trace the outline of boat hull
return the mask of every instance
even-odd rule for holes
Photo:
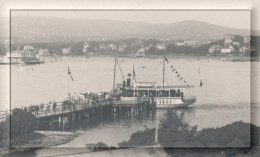
[[[43,64],[45,62],[43,61],[27,61],[29,62],[24,62],[24,64]]]
[[[189,102],[191,103],[187,103],[173,104],[156,104],[156,108],[161,109],[167,109],[176,108],[187,107],[195,102]]]
[[[196,98],[191,98],[185,99],[185,100],[180,97],[175,97],[173,98],[157,98],[155,99],[156,107],[157,108],[161,108],[165,109],[174,108],[186,107],[196,102]]]

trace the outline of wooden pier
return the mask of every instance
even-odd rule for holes
[[[47,104],[33,105],[23,108],[24,111],[31,112],[36,117],[37,121],[37,126],[38,130],[48,130],[48,128],[52,128],[54,126],[64,127],[64,125],[69,124],[73,124],[83,120],[87,122],[91,123],[92,120],[97,119],[101,119],[108,116],[112,117],[131,116],[143,114],[145,112],[154,112],[155,106],[153,98],[147,97],[149,98],[144,98],[134,101],[127,101],[116,99],[101,99],[96,101],[88,99],[69,99],[65,101],[61,102],[56,102],[54,101]],[[5,112],[1,112],[2,114],[2,121],[4,121],[6,117],[10,115]]]

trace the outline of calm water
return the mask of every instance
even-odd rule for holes
[[[245,122],[252,122],[260,126],[260,105],[258,96],[260,87],[258,83],[260,70],[260,62],[255,62],[251,63],[247,62],[224,62],[220,60],[208,59],[203,59],[199,60],[193,59],[175,59],[167,58],[171,62],[166,65],[166,81],[168,85],[183,84],[183,82],[178,80],[175,73],[171,73],[171,65],[175,68],[188,83],[196,86],[194,93],[197,97],[197,102],[188,108],[178,110],[179,113],[184,115],[186,121],[192,125],[198,125],[199,129],[211,127],[219,127],[232,122],[241,120]],[[11,104],[12,108],[24,106],[28,106],[32,104],[48,103],[50,101],[62,101],[67,97],[67,93],[77,93],[85,90],[89,92],[108,91],[112,90],[113,78],[113,58],[109,57],[75,58],[64,57],[62,58],[47,58],[45,64],[37,65],[15,65],[11,67],[11,95]],[[139,130],[144,130],[145,126],[150,128],[155,127],[155,120],[150,116],[139,119],[133,118],[129,120],[123,120],[101,123],[88,129],[81,128],[78,132],[82,135],[70,142],[61,146],[85,146],[86,143],[95,143],[101,141],[111,145],[115,145],[120,142],[129,139],[131,134]],[[134,63],[137,81],[157,81],[158,85],[162,83],[162,59],[128,58],[119,58],[120,65],[124,76],[131,72]],[[8,108],[8,79],[9,66],[1,65],[0,70],[1,78],[0,82],[2,87],[0,90],[1,102],[1,110]],[[116,82],[121,82],[122,78],[121,73],[118,68],[116,78]],[[73,82],[68,76],[67,71],[68,65],[70,67],[74,80]],[[162,115],[166,110],[157,110],[155,115]],[[203,82],[203,86],[199,88],[199,82],[201,78]],[[250,100],[251,102],[251,113],[250,110]],[[141,68],[144,66],[148,68]]]

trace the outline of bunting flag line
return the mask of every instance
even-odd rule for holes
[[[68,75],[70,75],[72,80],[73,81],[75,80],[73,78],[70,70],[68,66]]]
[[[136,76],[134,67],[134,63],[133,65],[133,80],[135,80]]]
[[[181,76],[178,72],[174,67],[175,66],[171,65],[171,69],[173,70],[171,70],[173,73],[174,71],[177,76],[178,79],[179,77],[179,81],[183,80],[183,81],[188,87],[189,85],[183,78],[182,76],[181,78]],[[165,60],[166,60],[166,59],[165,58]]]
[[[200,80],[200,87],[203,85],[202,80]]]

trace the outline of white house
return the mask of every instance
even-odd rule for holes
[[[62,48],[62,51],[63,55],[69,55],[71,52],[71,47],[67,47],[69,48]]]
[[[229,44],[229,45],[224,46],[221,50],[222,55],[223,54],[227,54],[230,53],[234,51],[234,47],[233,46]]]
[[[245,44],[250,42],[250,36],[244,36],[244,42]]]
[[[163,44],[159,44],[157,45],[156,46],[156,50],[165,50],[166,48],[167,47]]]
[[[118,47],[114,44],[109,44],[108,47],[109,47],[113,50],[116,50],[117,48]]]
[[[224,43],[224,45],[228,45],[233,42],[233,40],[229,38],[225,38]]]
[[[41,56],[45,56],[49,55],[49,50],[47,49],[40,49],[39,52],[40,57]]]
[[[216,53],[220,53],[222,48],[222,46],[220,45],[214,45],[209,48],[209,53],[211,53],[212,54],[218,52]]]

